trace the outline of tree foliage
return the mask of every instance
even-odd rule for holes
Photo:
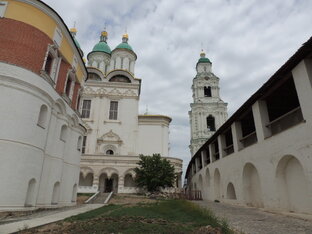
[[[175,178],[174,167],[167,159],[163,158],[158,154],[153,154],[153,156],[148,156],[140,155],[140,161],[136,164],[140,165],[134,169],[135,173],[136,173],[136,177],[135,181],[138,187],[146,188],[150,192],[159,190],[160,188],[169,187],[173,187],[174,182]]]

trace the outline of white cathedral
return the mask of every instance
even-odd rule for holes
[[[191,103],[191,111],[189,111],[191,134],[190,149],[192,157],[199,149],[216,131],[227,119],[227,103],[225,103],[221,100],[219,90],[219,78],[212,73],[212,64],[210,60],[205,57],[205,53],[202,51],[199,59],[197,63],[196,68],[197,74],[193,80],[192,90],[193,92],[193,103]]]
[[[151,115],[147,114],[141,115],[138,113],[141,88],[141,79],[136,78],[134,72],[137,56],[128,42],[128,34],[124,34],[121,42],[115,49],[111,50],[107,42],[108,36],[107,32],[103,31],[98,42],[87,56],[88,62],[88,76],[82,93],[81,102],[81,116],[87,126],[87,134],[83,139],[81,166],[78,192],[94,192],[99,191],[103,192],[128,193],[135,193],[139,191],[135,185],[134,180],[135,174],[133,169],[137,166],[140,154],[149,155],[157,153],[171,161],[174,166],[177,176],[175,187],[181,187],[182,159],[169,157],[169,125],[171,121],[170,117],[162,115]],[[74,36],[76,31],[74,28],[72,32]]]

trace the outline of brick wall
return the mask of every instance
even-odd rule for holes
[[[0,21],[0,61],[26,68],[27,69],[32,71],[37,74],[39,74],[44,62],[44,60],[47,49],[48,44],[52,44],[51,39],[45,34],[36,28],[22,22],[6,18],[2,18]]]
[[[0,62],[3,62],[15,65],[30,70],[36,74],[40,75],[40,70],[42,69],[47,50],[49,44],[53,44],[52,40],[44,33],[36,28],[23,22],[17,21],[12,19],[4,18],[0,18]],[[62,59],[56,85],[56,90],[61,96],[64,92],[64,89],[68,71],[71,67],[71,65]],[[77,96],[80,85],[75,83],[75,87],[71,107],[76,110],[76,104]]]

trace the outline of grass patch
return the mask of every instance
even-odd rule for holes
[[[140,203],[134,206],[120,205],[109,205],[70,218],[64,221],[74,222],[70,234],[79,231],[87,231],[93,233],[160,233],[192,233],[200,227],[209,225],[216,228],[220,228],[224,234],[233,233],[229,228],[227,224],[224,220],[219,220],[211,211],[201,208],[195,204],[184,200],[166,200],[155,203]]]
[[[82,220],[86,220],[94,218],[98,216],[100,216],[107,213],[108,212],[121,207],[120,205],[116,205],[110,204],[111,205],[101,207],[97,209],[90,211],[74,216],[68,218],[63,221],[69,221],[69,222]]]
[[[77,197],[84,196],[89,196],[90,197],[94,195],[94,193],[77,193]]]

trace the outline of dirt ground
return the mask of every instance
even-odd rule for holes
[[[109,204],[130,204],[147,203],[153,203],[157,201],[154,199],[150,199],[144,196],[138,195],[120,194],[117,195],[119,196],[114,195],[109,202]]]

